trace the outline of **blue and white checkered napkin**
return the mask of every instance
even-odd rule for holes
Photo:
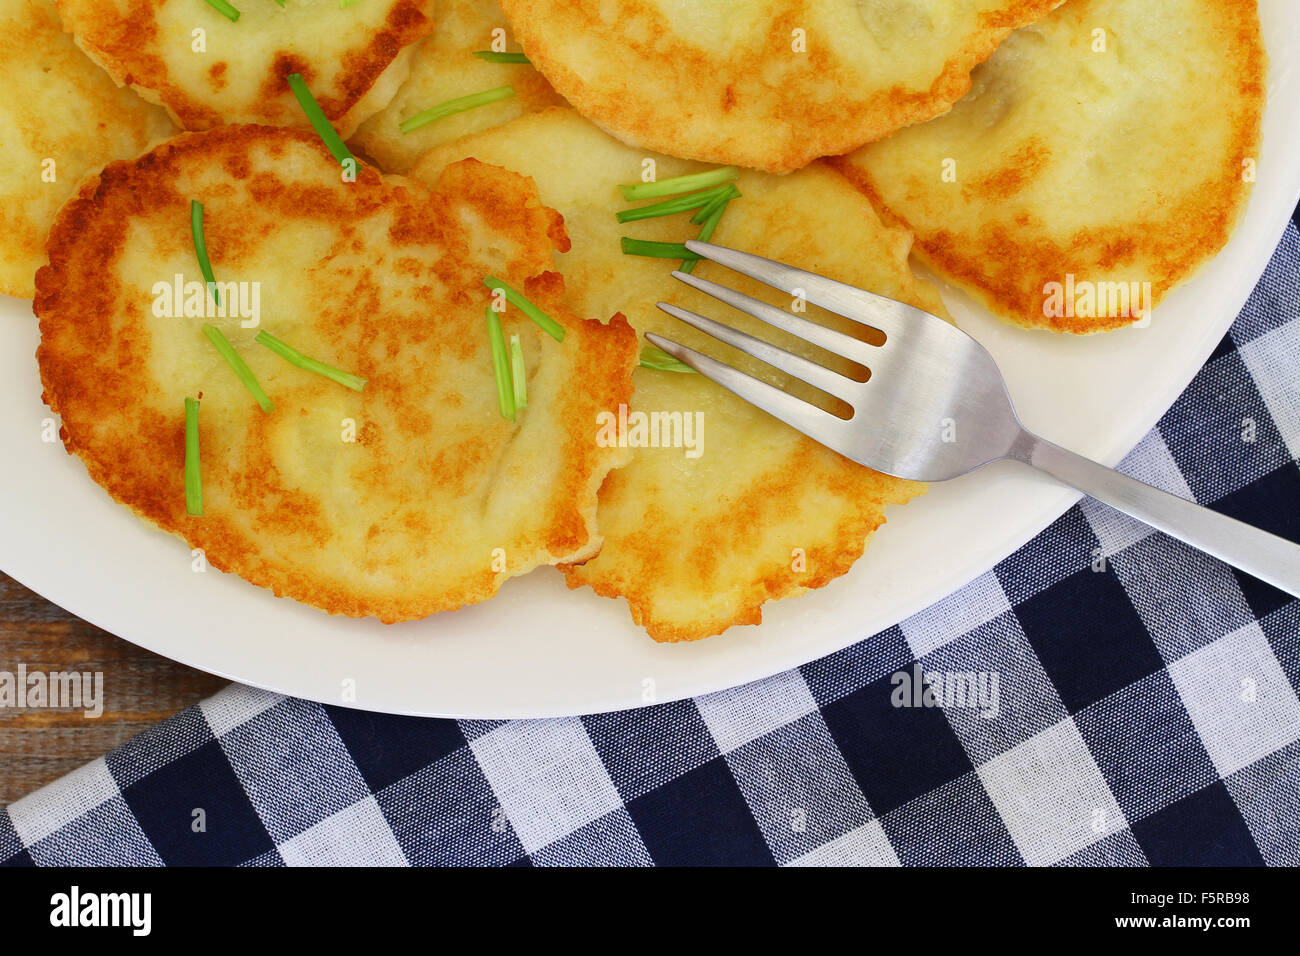
[[[506,722],[430,720],[369,714],[233,686],[0,812],[0,859],[35,864],[557,864],[810,863],[1001,864],[1300,864],[1300,603],[1086,499],[1018,553],[925,612],[834,655],[761,682],[692,700],[629,712],[566,719]],[[1230,334],[1174,407],[1126,460],[1125,471],[1300,541],[1300,235],[1293,226]],[[939,675],[946,706],[926,707],[918,674]]]

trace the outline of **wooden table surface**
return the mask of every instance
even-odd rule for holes
[[[170,661],[137,647],[87,623],[57,607],[0,572],[0,672],[16,674],[21,663],[28,672],[90,671],[103,673],[103,714],[89,719],[81,709],[37,709],[0,706],[0,804],[9,803],[106,752],[143,730],[222,688],[228,681]]]

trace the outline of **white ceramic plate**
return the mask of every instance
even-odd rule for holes
[[[399,713],[477,717],[536,717],[598,712],[646,704],[646,687],[660,703],[751,681],[836,651],[906,618],[987,570],[1062,514],[1079,496],[1024,468],[1006,462],[941,486],[905,508],[895,510],[853,572],[818,592],[766,607],[764,624],[688,645],[657,645],[630,622],[625,604],[566,589],[558,572],[548,568],[510,583],[489,603],[395,627],[328,616],[214,571],[195,574],[184,542],[146,526],[110,499],[60,445],[42,442],[43,404],[34,354],[39,336],[27,302],[0,299],[0,569],[78,616],[157,653],[231,679],[323,702],[341,704],[344,684],[355,687],[356,707]],[[1291,0],[1260,0],[1272,63],[1259,178],[1245,219],[1227,249],[1196,278],[1158,308],[1151,326],[1085,339],[1019,331],[1001,323],[957,295],[944,293],[958,322],[994,353],[1026,426],[1059,443],[1109,464],[1117,462],[1172,404],[1227,330],[1264,268],[1300,195],[1300,5]]]

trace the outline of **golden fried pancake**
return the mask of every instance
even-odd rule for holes
[[[269,0],[234,0],[240,16],[234,23],[202,0],[57,0],[65,29],[119,84],[132,86],[150,101],[164,105],[182,127],[196,131],[227,123],[260,123],[306,127],[308,123],[285,78],[300,72],[328,118],[344,138],[389,102],[408,74],[413,45],[432,29],[432,0],[366,0],[344,8],[335,0],[292,0],[282,6]]]
[[[659,641],[694,640],[761,619],[761,604],[823,586],[849,569],[884,518],[884,508],[922,493],[924,486],[884,476],[850,462],[752,407],[700,376],[639,367],[634,376],[635,391],[622,434],[633,443],[636,413],[659,414],[658,447],[637,447],[631,464],[612,473],[601,490],[598,521],[605,545],[595,558],[565,570],[571,586],[591,585],[602,596],[626,596],[634,619]],[[616,185],[640,180],[644,153],[626,147],[567,109],[552,109],[430,151],[412,173],[431,182],[454,161],[471,156],[533,177],[543,202],[562,213],[573,245],[559,260],[571,305],[585,315],[626,314],[637,332],[655,331],[707,351],[771,381],[780,381],[775,371],[660,313],[654,303],[663,299],[727,321],[808,355],[809,348],[678,283],[669,273],[678,263],[621,254],[619,236],[678,242],[697,232],[684,215],[618,225],[614,213],[625,206]],[[817,164],[787,177],[745,172],[737,183],[743,195],[727,209],[714,240],[788,261],[945,314],[937,293],[914,278],[906,264],[910,238],[901,230],[883,227],[867,203],[834,171]],[[703,261],[696,271],[776,304],[792,305],[771,290]],[[654,155],[659,179],[702,170],[699,164]],[[808,316],[860,335],[863,328],[808,306]]]
[[[679,0],[500,0],[530,60],[577,110],[627,143],[678,156],[780,172],[798,169],[816,157],[842,153],[945,111],[968,90],[970,69],[988,57],[1010,30],[1042,17],[1063,0],[821,0],[684,3]]]
[[[50,235],[50,264],[38,273],[35,310],[41,321],[39,360],[46,401],[62,418],[66,446],[109,493],[142,517],[205,551],[208,562],[281,594],[335,613],[399,621],[488,599],[507,578],[540,565],[585,558],[600,545],[594,529],[597,486],[627,451],[597,446],[592,438],[596,415],[627,400],[637,347],[634,334],[622,320],[605,325],[575,318],[561,307],[562,280],[549,270],[554,246],[567,244],[559,219],[520,175],[471,161],[448,167],[432,187],[364,168],[355,184],[341,183],[338,165],[312,134],[282,128],[230,126],[179,137],[135,161],[110,164],[63,209]],[[513,424],[500,415],[484,314],[489,273],[524,292],[566,329],[563,343],[553,340],[513,307],[502,316],[505,336],[520,335],[527,366],[528,405]],[[196,282],[198,305],[206,304],[189,227],[191,199],[203,201],[206,244],[229,318],[189,316],[172,291],[178,281]],[[186,514],[184,398],[199,398],[204,514]],[[263,329],[312,358],[368,379],[360,392],[287,362],[253,339]],[[275,406],[265,414],[200,329],[206,320],[225,332]]]
[[[83,176],[111,160],[135,156],[156,139],[169,135],[176,129],[161,109],[146,103],[130,91],[118,88],[96,65],[86,58],[62,29],[53,0],[0,0],[0,85],[10,92],[0,104],[0,145],[4,150],[5,172],[0,179],[0,293],[30,298],[34,293],[34,273],[45,262],[44,242],[57,210],[71,196]]]
[[[1017,32],[974,74],[974,89],[946,115],[862,149],[838,163],[888,217],[916,231],[916,255],[945,278],[967,289],[991,310],[1018,325],[1079,334],[1110,330],[1147,318],[1149,308],[1224,246],[1249,195],[1258,148],[1266,63],[1255,0],[1072,0],[1043,21]]]
[[[518,45],[507,41],[507,24],[496,0],[461,0],[436,6],[434,31],[415,50],[409,77],[386,108],[360,125],[351,145],[391,172],[406,172],[424,150],[502,124],[527,113],[563,103],[542,75],[528,64],[488,62],[473,55],[479,51],[492,51],[494,46],[508,46],[508,52],[518,52]],[[407,133],[400,132],[399,123],[443,102],[509,85],[514,96],[445,117]]]

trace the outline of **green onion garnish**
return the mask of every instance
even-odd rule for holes
[[[510,344],[511,378],[513,385],[513,397],[516,410],[522,409],[527,406],[527,395],[526,368],[519,333],[511,334]]]
[[[516,416],[516,411],[508,357],[498,314],[489,302],[485,308],[485,313],[494,372],[496,380],[500,412],[503,418],[514,421]]]
[[[208,4],[232,22],[237,22],[240,16],[240,12],[225,0],[205,0]]]
[[[478,93],[452,99],[425,110],[400,123],[399,128],[403,134],[408,133],[450,115],[465,111],[514,96],[513,87],[504,86]]]
[[[739,173],[736,167],[729,166],[705,172],[675,177],[655,182],[618,186],[625,200],[629,201],[654,198],[688,192],[706,187],[715,186],[738,178]]]
[[[565,330],[561,325],[532,303],[520,293],[499,279],[493,276],[487,276],[482,283],[490,289],[502,291],[509,302],[519,308],[528,317],[557,341],[563,342],[565,335]]]
[[[275,1],[282,9],[283,7],[284,9],[286,0],[275,0]]]
[[[704,221],[697,238],[700,242],[709,242],[730,200],[730,197],[718,204]],[[696,256],[685,260],[679,270],[688,274],[692,273],[700,258]]]
[[[186,422],[185,437],[185,455],[184,478],[187,515],[203,516],[203,503],[198,424],[199,400],[186,397],[184,401]]]
[[[207,288],[213,297],[215,305],[220,306],[220,299],[207,251],[203,224],[204,212],[203,203],[191,199],[191,226],[193,243],[200,268],[207,284]]]
[[[738,189],[732,184],[728,184],[721,193],[715,196],[711,202],[699,209],[697,213],[689,220],[694,224],[701,224],[720,206],[724,206],[729,201],[741,195]]]
[[[689,251],[683,243],[661,242],[621,237],[622,253],[629,255],[636,255],[657,258],[692,260],[700,258]]]
[[[685,373],[695,373],[694,369],[662,350],[652,345],[643,345],[640,357],[640,366],[658,370]]]
[[[524,53],[497,52],[495,51],[474,51],[473,55],[485,61],[497,63],[527,64],[531,62]]]
[[[361,0],[338,0],[338,5],[339,9],[346,9],[357,4]]]
[[[671,215],[711,205],[735,187],[730,184],[726,184],[703,191],[665,200],[650,205],[619,211],[616,216],[618,222],[623,223]]]
[[[304,355],[266,331],[260,331],[254,339],[291,363],[299,367],[319,374],[356,391],[361,391],[367,383],[367,379],[344,371],[311,358]]]
[[[274,411],[274,406],[243,359],[236,351],[225,335],[214,325],[205,323],[202,327],[205,334],[255,399],[263,412],[268,413]]]
[[[342,163],[350,160],[356,163],[355,159],[314,98],[301,74],[295,72],[287,77],[288,83],[309,121],[336,160]]]

